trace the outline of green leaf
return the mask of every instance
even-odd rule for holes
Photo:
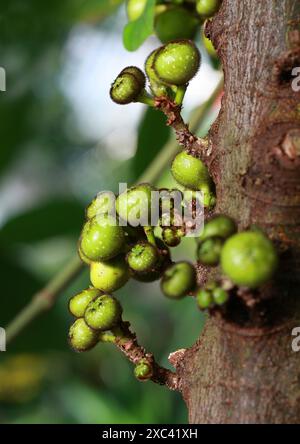
[[[152,34],[153,30],[154,24],[155,0],[148,0],[145,8],[143,13],[137,20],[130,22],[125,26],[123,34],[123,43],[126,49],[130,51],[136,51],[146,39],[146,38]]]
[[[170,128],[166,126],[166,118],[162,113],[152,108],[148,108],[143,117],[139,125],[137,149],[136,154],[133,159],[133,171],[135,179],[139,177],[169,139],[170,133]]]
[[[37,242],[53,236],[68,235],[78,235],[84,218],[84,210],[80,203],[74,200],[55,199],[49,202],[43,203],[36,207],[19,215],[8,221],[0,231],[0,239],[2,244],[21,243],[28,243]]]

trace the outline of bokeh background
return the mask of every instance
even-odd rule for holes
[[[166,125],[162,115],[139,104],[119,106],[110,101],[108,93],[111,82],[124,66],[133,64],[142,67],[146,56],[160,44],[153,35],[137,51],[131,54],[122,46],[122,30],[127,21],[123,1],[103,0],[1,0],[0,16],[0,65],[6,69],[6,92],[0,92],[0,263],[1,286],[0,326],[5,327],[31,298],[75,253],[77,240],[84,217],[84,208],[99,190],[117,191],[119,182],[133,183],[172,135]],[[187,423],[186,408],[180,396],[150,382],[141,384],[133,378],[132,365],[110,344],[104,344],[87,353],[75,354],[68,346],[67,333],[71,320],[67,307],[68,297],[89,285],[87,270],[62,294],[54,308],[32,323],[0,356],[0,423]],[[116,294],[124,306],[124,318],[130,320],[141,344],[154,353],[158,361],[168,367],[167,355],[174,350],[192,345],[200,333],[204,320],[191,298],[177,302],[169,301],[161,295],[158,284],[142,284],[130,282]],[[209,97],[221,76],[203,50],[203,62],[200,72],[191,83],[186,96],[184,112],[186,116]],[[190,238],[174,250],[174,257],[195,259],[195,243]],[[199,128],[199,134],[205,135],[218,110],[216,106]],[[174,186],[169,171],[164,171],[159,182],[161,186]]]

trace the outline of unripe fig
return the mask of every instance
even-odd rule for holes
[[[162,84],[161,81],[155,72],[153,65],[155,56],[158,50],[154,50],[148,57],[146,60],[145,65],[145,70],[150,83],[150,87],[152,92],[156,97],[165,96],[167,96],[166,97],[170,95],[170,91],[168,87],[167,86]]]
[[[80,352],[86,351],[92,348],[97,344],[98,340],[98,336],[97,332],[93,330],[88,326],[83,318],[78,318],[71,326],[69,332],[69,342],[71,346],[75,351]]]
[[[132,277],[136,280],[142,282],[146,283],[155,281],[159,279],[166,268],[170,265],[171,261],[169,248],[165,245],[161,239],[155,238],[156,245],[159,251],[159,257],[160,255],[159,261],[157,265],[154,270],[149,271],[141,273],[139,272],[134,272]]]
[[[197,255],[198,259],[202,264],[210,266],[214,266],[218,265],[223,245],[223,240],[219,238],[209,238],[200,243],[199,245]]]
[[[228,298],[229,300],[229,295],[227,291],[222,288],[218,287],[212,291],[212,294],[214,302],[218,305],[222,305],[227,302]]]
[[[155,19],[155,33],[162,43],[167,43],[173,40],[180,39],[193,39],[196,33],[198,27],[199,21],[191,12],[186,9],[182,7],[175,6],[171,6],[164,11],[157,15]]]
[[[145,88],[146,83],[146,79],[145,75],[142,70],[135,66],[128,66],[130,67],[125,67],[121,72],[120,74],[128,73],[132,75],[137,79],[139,83],[142,88]]]
[[[199,241],[203,241],[211,237],[217,237],[225,239],[234,234],[237,230],[236,222],[232,219],[227,216],[223,215],[217,215],[204,224],[204,228],[199,237]]]
[[[197,0],[196,7],[196,9],[199,15],[203,17],[212,17],[218,10],[220,6],[221,2],[221,0]]]
[[[134,21],[138,19],[142,14],[145,8],[147,1],[148,0],[127,0],[127,6],[126,4],[127,14],[129,21]]]
[[[195,190],[199,190],[202,185],[211,184],[211,179],[207,168],[201,160],[189,154],[186,151],[182,151],[175,156],[172,164],[171,171],[174,178],[179,184],[185,187]]]
[[[145,226],[147,225],[151,225],[151,192],[155,189],[150,185],[145,183],[131,188],[127,190],[123,193],[119,195],[116,201],[116,209],[119,216],[125,221],[131,225],[136,226],[141,225]]]
[[[186,262],[178,262],[166,269],[163,276],[161,283],[161,288],[165,296],[174,299],[179,299],[187,295],[194,287],[196,283],[196,273],[194,267],[190,263]]]
[[[162,231],[162,238],[165,244],[170,247],[174,247],[179,245],[181,241],[183,234],[182,230],[175,227],[164,227]]]
[[[92,260],[86,257],[83,253],[80,247],[80,242],[79,240],[78,252],[79,258],[80,256],[81,261],[88,265],[90,265],[92,262]]]
[[[199,51],[193,42],[189,40],[178,40],[167,44],[160,48],[156,53],[154,57],[153,67],[156,74],[162,82],[171,85],[178,85],[176,86],[184,85],[190,81],[196,74],[200,65],[200,55]]]
[[[107,215],[97,215],[86,222],[83,228],[79,243],[79,247],[84,256],[93,261],[108,260],[119,254],[122,250],[125,244],[125,236],[122,227],[115,225],[119,222],[114,217]]]
[[[97,298],[89,303],[85,312],[85,321],[89,327],[95,330],[100,330],[102,331],[109,330],[114,327],[120,322],[122,313],[122,308],[120,304],[117,299],[109,295],[105,295],[97,296]]]
[[[104,292],[110,293],[117,290],[126,284],[130,277],[129,267],[128,266],[123,255],[120,255],[106,262],[100,261],[92,263],[90,269],[90,279],[94,287]]]
[[[130,268],[134,271],[139,273],[143,273],[148,272],[153,270],[157,264],[159,257],[158,251],[156,247],[148,242],[144,241],[140,241],[135,245],[133,247],[127,255],[127,261]]]
[[[210,182],[200,184],[199,189],[202,193],[203,197],[203,206],[207,208],[213,208],[216,204],[216,198],[214,190],[214,185],[211,179],[210,178]]]
[[[210,291],[204,289],[200,289],[197,294],[196,297],[197,303],[200,309],[205,310],[203,309],[207,309],[213,304],[213,300],[212,295]]]
[[[138,79],[134,75],[124,72],[126,73],[121,74],[116,78],[111,87],[110,92],[110,96],[113,101],[118,104],[122,105],[137,101],[140,94],[142,93],[143,89]]]
[[[222,250],[221,257],[221,263],[224,274],[228,276],[235,285],[245,286],[251,288],[255,288],[267,282],[272,276],[278,265],[278,259],[276,251],[273,244],[265,235],[258,231],[254,232],[249,231],[236,234],[227,240]]]
[[[139,380],[142,381],[150,380],[153,374],[153,369],[150,363],[145,359],[141,359],[135,367],[134,372],[135,377]]]
[[[73,316],[79,318],[83,317],[86,309],[89,303],[90,302],[102,293],[97,289],[93,288],[89,288],[81,292],[72,297],[69,302],[69,310]]]
[[[115,207],[115,196],[112,192],[106,191],[108,192],[99,192],[97,195],[88,206],[86,210],[86,219],[90,219],[97,215],[102,214],[106,214],[106,215],[110,214],[114,211]]]

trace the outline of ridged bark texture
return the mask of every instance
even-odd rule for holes
[[[281,263],[273,283],[255,292],[237,296],[223,313],[216,313],[211,316],[198,342],[186,352],[177,364],[177,371],[182,379],[182,393],[187,404],[191,423],[300,423],[300,354],[292,351],[292,328],[300,325],[300,94],[292,89],[292,68],[300,65],[300,0],[224,0],[219,13],[206,27],[206,32],[211,38],[222,60],[225,79],[225,90],[220,114],[210,133],[213,150],[211,168],[216,183],[218,204],[217,212],[228,214],[238,221],[241,230],[255,224],[263,228],[277,245],[280,252]]]

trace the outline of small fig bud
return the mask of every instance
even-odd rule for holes
[[[212,294],[214,302],[218,305],[222,305],[226,303],[229,298],[229,294],[228,293],[225,289],[218,287],[212,291]]]
[[[204,310],[210,308],[213,303],[213,300],[212,295],[210,291],[204,289],[200,289],[197,294],[196,297],[197,303],[200,309]]]
[[[138,79],[133,75],[129,73],[123,73],[118,76],[113,83],[110,90],[110,97],[114,102],[122,105],[137,101],[140,94],[142,93],[143,89]]]
[[[142,70],[135,66],[128,66],[130,67],[125,67],[121,72],[120,74],[128,73],[134,76],[138,81],[141,87],[141,88],[145,88],[146,83],[146,79],[145,75]]]
[[[174,299],[179,299],[187,295],[191,291],[192,291],[196,283],[196,273],[194,267],[190,263],[186,262],[179,262],[166,269],[162,278],[161,284],[161,288],[164,294],[168,297]]]
[[[197,0],[196,7],[196,9],[199,15],[206,18],[211,17],[217,12],[220,6],[221,2],[221,0]]]
[[[151,364],[145,359],[141,359],[135,367],[134,372],[135,377],[139,380],[142,381],[150,380],[153,374],[153,369]]]
[[[158,262],[159,256],[157,248],[151,244],[145,241],[141,241],[134,245],[133,247],[127,255],[127,261],[129,266],[133,271],[141,273],[147,272],[153,270]]]
[[[125,244],[125,236],[122,227],[118,226],[118,221],[114,217],[107,215],[97,215],[85,223],[81,235],[79,243],[79,247],[84,256],[93,261],[104,260],[108,260],[119,254],[122,250]]]
[[[110,293],[115,291],[122,287],[126,284],[130,277],[129,268],[127,264],[123,255],[120,255],[110,260],[103,262],[104,261],[92,262],[90,269],[90,279],[94,287],[103,292]]]
[[[174,247],[179,245],[181,241],[181,239],[184,234],[182,230],[175,227],[164,227],[162,231],[162,238],[165,244],[170,247]]]
[[[203,241],[211,237],[217,237],[225,239],[234,234],[237,230],[236,222],[232,219],[227,216],[223,215],[219,215],[214,217],[205,223],[203,230],[199,237],[199,241]]]
[[[72,348],[76,351],[81,352],[89,350],[97,344],[98,340],[98,336],[97,332],[93,330],[88,326],[83,318],[78,318],[71,326],[69,332],[69,342]]]
[[[189,188],[193,190],[199,190],[202,185],[211,184],[211,179],[207,168],[201,160],[191,155],[184,151],[182,151],[175,156],[172,164],[171,171],[174,178],[179,184],[185,187]]]
[[[202,183],[199,187],[199,191],[201,191],[203,196],[203,206],[207,208],[213,208],[216,204],[216,198],[214,190],[214,185],[211,179],[210,182],[204,183]]]
[[[265,235],[258,231],[248,231],[235,234],[226,241],[221,254],[221,264],[224,274],[228,276],[235,285],[245,286],[251,288],[255,288],[267,282],[272,276],[278,265],[278,257],[273,244]]]
[[[170,252],[168,247],[163,243],[161,239],[155,238],[156,245],[159,251],[159,260],[154,270],[149,271],[141,273],[141,272],[133,272],[133,278],[138,281],[147,283],[148,282],[152,282],[158,280],[161,276],[163,272],[170,264]]]
[[[112,296],[104,294],[98,297],[89,303],[85,312],[85,321],[88,326],[95,330],[100,330],[102,331],[109,330],[114,327],[120,322],[122,313],[122,308],[120,304],[117,299]]]
[[[160,48],[156,53],[154,58],[153,67],[157,76],[158,76],[160,80],[169,85],[184,85],[190,81],[196,74],[200,65],[200,55],[199,51],[193,42],[189,40],[180,40],[171,42]]]
[[[198,259],[202,264],[210,266],[214,266],[218,265],[223,245],[223,240],[219,238],[209,238],[199,244],[197,255]]]
[[[69,310],[72,315],[78,318],[79,318],[83,317],[86,309],[89,303],[90,302],[102,293],[97,289],[93,288],[89,288],[81,292],[72,297],[69,302]]]

